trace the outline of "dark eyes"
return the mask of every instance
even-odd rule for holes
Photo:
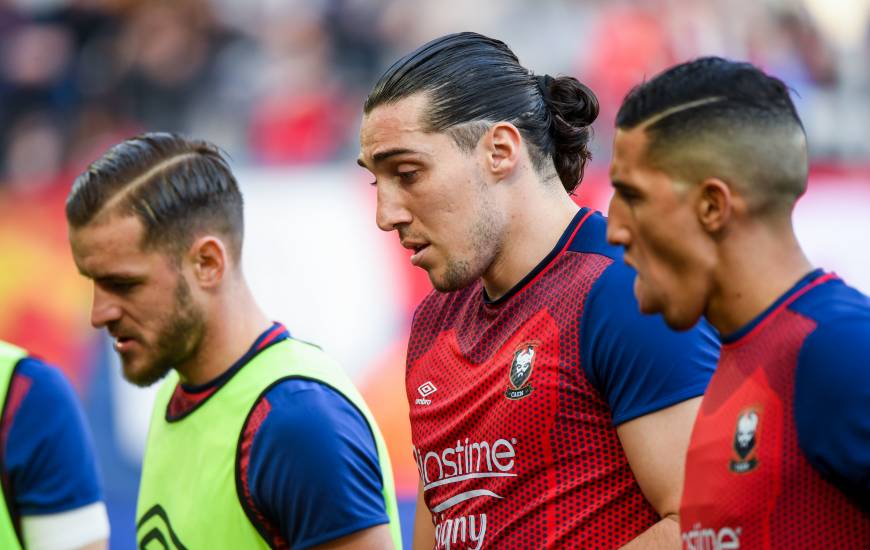
[[[397,172],[397,176],[401,182],[407,184],[412,183],[416,181],[418,176],[418,171],[415,170],[411,171],[407,171]]]
[[[113,293],[119,294],[123,294],[128,293],[135,289],[139,283],[134,281],[107,281],[102,283],[102,286],[107,290]]]
[[[641,198],[641,194],[633,189],[622,187],[617,187],[615,190],[616,194],[624,201],[630,204],[636,202]]]
[[[419,174],[419,170],[414,170],[410,171],[399,171],[395,173],[398,180],[403,184],[410,184],[416,182],[418,178]],[[370,182],[370,186],[377,186],[377,180]]]

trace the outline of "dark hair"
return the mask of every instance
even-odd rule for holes
[[[647,160],[667,169],[678,171],[692,151],[707,148],[707,158],[716,157],[718,169],[727,168],[729,176],[739,181],[756,196],[758,207],[783,205],[782,196],[795,200],[805,190],[807,166],[803,126],[786,85],[781,80],[768,75],[749,63],[732,61],[717,57],[704,57],[672,67],[630,91],[622,103],[616,118],[616,127],[628,130],[646,123],[645,132],[648,137]],[[705,168],[709,171],[712,165],[709,161]]]
[[[66,214],[69,225],[74,228],[84,227],[102,212],[135,215],[145,228],[142,247],[162,246],[176,252],[184,251],[201,231],[215,231],[230,239],[229,248],[236,262],[240,260],[243,235],[243,202],[237,183],[221,150],[211,143],[167,133],[148,133],[117,144],[90,165],[74,182],[66,203]]]
[[[581,181],[585,165],[590,156],[587,146],[591,136],[590,126],[599,113],[598,102],[593,92],[573,77],[535,76],[521,65],[515,54],[501,41],[471,32],[465,32],[443,36],[430,42],[396,62],[382,75],[365,102],[364,112],[369,113],[378,106],[394,102],[420,92],[426,92],[431,98],[423,121],[429,131],[448,131],[459,146],[466,152],[474,147],[488,126],[486,122],[508,121],[515,125],[527,142],[534,167],[540,173],[544,172],[550,157],[566,190],[571,193]],[[482,124],[461,126],[475,121]]]

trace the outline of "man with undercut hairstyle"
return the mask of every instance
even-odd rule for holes
[[[703,399],[690,442],[680,516],[684,548],[867,548],[870,530],[870,300],[834,275],[813,267],[800,248],[792,227],[792,209],[806,188],[808,167],[806,137],[786,84],[751,65],[717,58],[704,58],[674,67],[630,91],[619,110],[611,173],[615,193],[610,206],[608,240],[625,248],[625,258],[638,272],[634,287],[642,312],[661,313],[668,324],[681,330],[692,326],[704,315],[719,331],[722,344],[719,364]]]
[[[126,379],[144,387],[166,376],[155,402],[143,466],[137,514],[137,534],[139,548],[327,548],[381,549],[401,546],[391,468],[383,439],[364,401],[339,366],[315,346],[293,339],[281,324],[269,321],[253,298],[240,266],[243,235],[242,195],[222,153],[211,144],[170,134],[148,134],[121,142],[96,161],[74,182],[66,207],[72,253],[80,272],[95,283],[90,323],[111,333]]]

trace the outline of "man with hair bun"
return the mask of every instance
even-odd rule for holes
[[[420,476],[414,548],[675,548],[679,542],[677,512],[690,426],[718,355],[714,336],[706,326],[678,335],[658,319],[640,316],[630,288],[635,274],[622,262],[619,249],[605,243],[605,217],[575,204],[570,195],[582,178],[598,104],[593,92],[574,78],[531,74],[503,42],[468,31],[435,39],[396,62],[378,81],[365,103],[359,163],[374,175],[377,194],[377,224],[383,231],[396,231],[413,264],[426,270],[435,289],[418,307],[411,329],[406,376],[414,454]]]
[[[75,181],[66,203],[71,249],[79,271],[94,282],[91,324],[109,331],[121,360],[125,379],[143,387],[167,377],[156,396],[144,459],[137,510],[137,547],[184,549],[315,548],[375,550],[401,547],[391,467],[380,431],[362,398],[340,367],[316,346],[292,338],[284,326],[268,319],[255,301],[242,271],[243,217],[242,196],[224,155],[212,143],[156,132],[130,139],[111,148]]]
[[[793,230],[792,210],[807,186],[808,160],[805,132],[785,83],[748,64],[709,56],[673,67],[629,92],[618,113],[611,176],[615,192],[609,209],[608,240],[625,248],[625,260],[638,270],[635,290],[641,311],[660,314],[671,327],[685,330],[704,316],[719,332],[722,346],[718,366],[702,401],[688,451],[680,514],[683,548],[868,548],[870,537],[870,300],[833,274],[813,267],[802,251]]]

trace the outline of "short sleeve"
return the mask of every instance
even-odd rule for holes
[[[715,331],[704,319],[688,331],[678,332],[669,328],[660,315],[641,315],[633,290],[635,272],[621,260],[615,260],[601,275],[590,291],[582,316],[580,333],[581,363],[588,378],[604,397],[612,410],[614,426],[703,394],[718,362],[719,342]]]
[[[74,510],[101,501],[102,497],[92,439],[76,396],[70,384],[59,370],[33,358],[25,358],[17,364],[6,405],[10,424],[4,455],[5,464],[18,512],[23,516],[52,514]]]
[[[808,336],[801,350],[795,374],[795,392],[794,411],[800,447],[811,464],[823,475],[860,500],[870,509],[870,318],[854,318],[823,324]]]
[[[302,549],[321,544],[388,521],[382,492],[383,484],[376,445],[369,425],[358,409],[334,389],[312,380],[292,379],[279,383],[262,398],[268,403],[268,413],[254,436],[251,449],[249,478],[254,505],[290,547]]]

